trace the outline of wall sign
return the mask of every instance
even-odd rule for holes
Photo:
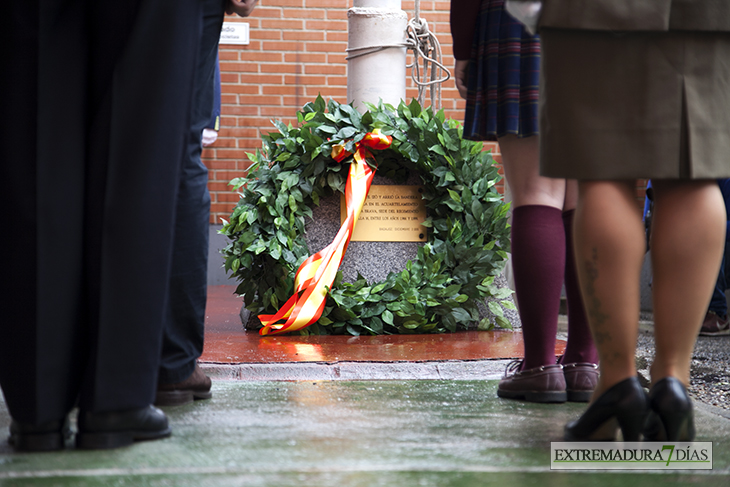
[[[249,33],[249,23],[245,22],[224,22],[221,31],[220,39],[219,44],[239,45],[248,45],[250,40]]]

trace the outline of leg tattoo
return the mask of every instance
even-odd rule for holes
[[[605,321],[610,317],[601,310],[602,305],[600,299],[596,296],[595,289],[595,283],[598,278],[598,261],[597,249],[594,248],[592,252],[592,259],[585,262],[585,269],[587,277],[585,304],[593,325],[594,338],[597,345],[612,340],[609,331],[602,329]]]

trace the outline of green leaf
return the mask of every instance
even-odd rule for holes
[[[500,301],[500,303],[504,308],[512,310],[516,310],[517,309],[515,305],[512,301],[504,300]]]
[[[451,312],[452,315],[457,322],[467,323],[467,322],[471,321],[471,316],[467,311],[462,308],[454,308]]]
[[[444,289],[439,292],[439,295],[444,297],[448,297],[452,296],[460,291],[461,287],[461,285],[455,284],[453,284]]]
[[[452,200],[453,200],[458,203],[461,203],[461,196],[455,191],[451,189],[449,189],[447,190]]]
[[[378,334],[382,334],[384,330],[384,326],[383,323],[380,318],[376,317],[374,317],[370,320],[369,327],[369,328],[373,333]]]
[[[479,322],[478,327],[477,326],[478,331],[488,331],[493,330],[494,326],[490,321],[488,318],[484,318]]]
[[[497,325],[503,328],[508,329],[513,329],[513,327],[511,323],[506,318],[501,316],[497,316],[495,319]]]
[[[489,310],[496,316],[504,316],[504,312],[500,305],[493,301],[489,301],[488,304]]]
[[[335,138],[343,140],[349,139],[353,137],[358,131],[353,127],[344,127],[338,131],[335,137]]]
[[[392,325],[394,324],[394,317],[392,312],[386,309],[382,314],[381,318],[383,322]]]

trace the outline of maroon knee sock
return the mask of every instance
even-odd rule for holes
[[[568,210],[562,216],[565,230],[566,252],[565,277],[565,285],[568,309],[568,339],[562,363],[566,364],[579,362],[598,363],[598,356],[595,348],[585,312],[578,280],[572,239],[573,219],[574,210]]]
[[[516,291],[522,325],[525,354],[523,370],[555,363],[555,345],[560,297],[565,266],[565,234],[560,210],[554,207],[538,205],[527,205],[514,208],[512,223],[512,259]]]

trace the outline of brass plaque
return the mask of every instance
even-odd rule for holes
[[[357,222],[351,240],[356,241],[385,242],[427,242],[427,228],[420,224],[426,219],[426,206],[421,194],[422,186],[404,185],[372,185]],[[347,214],[345,198],[342,194],[341,201],[341,222],[345,221]]]

